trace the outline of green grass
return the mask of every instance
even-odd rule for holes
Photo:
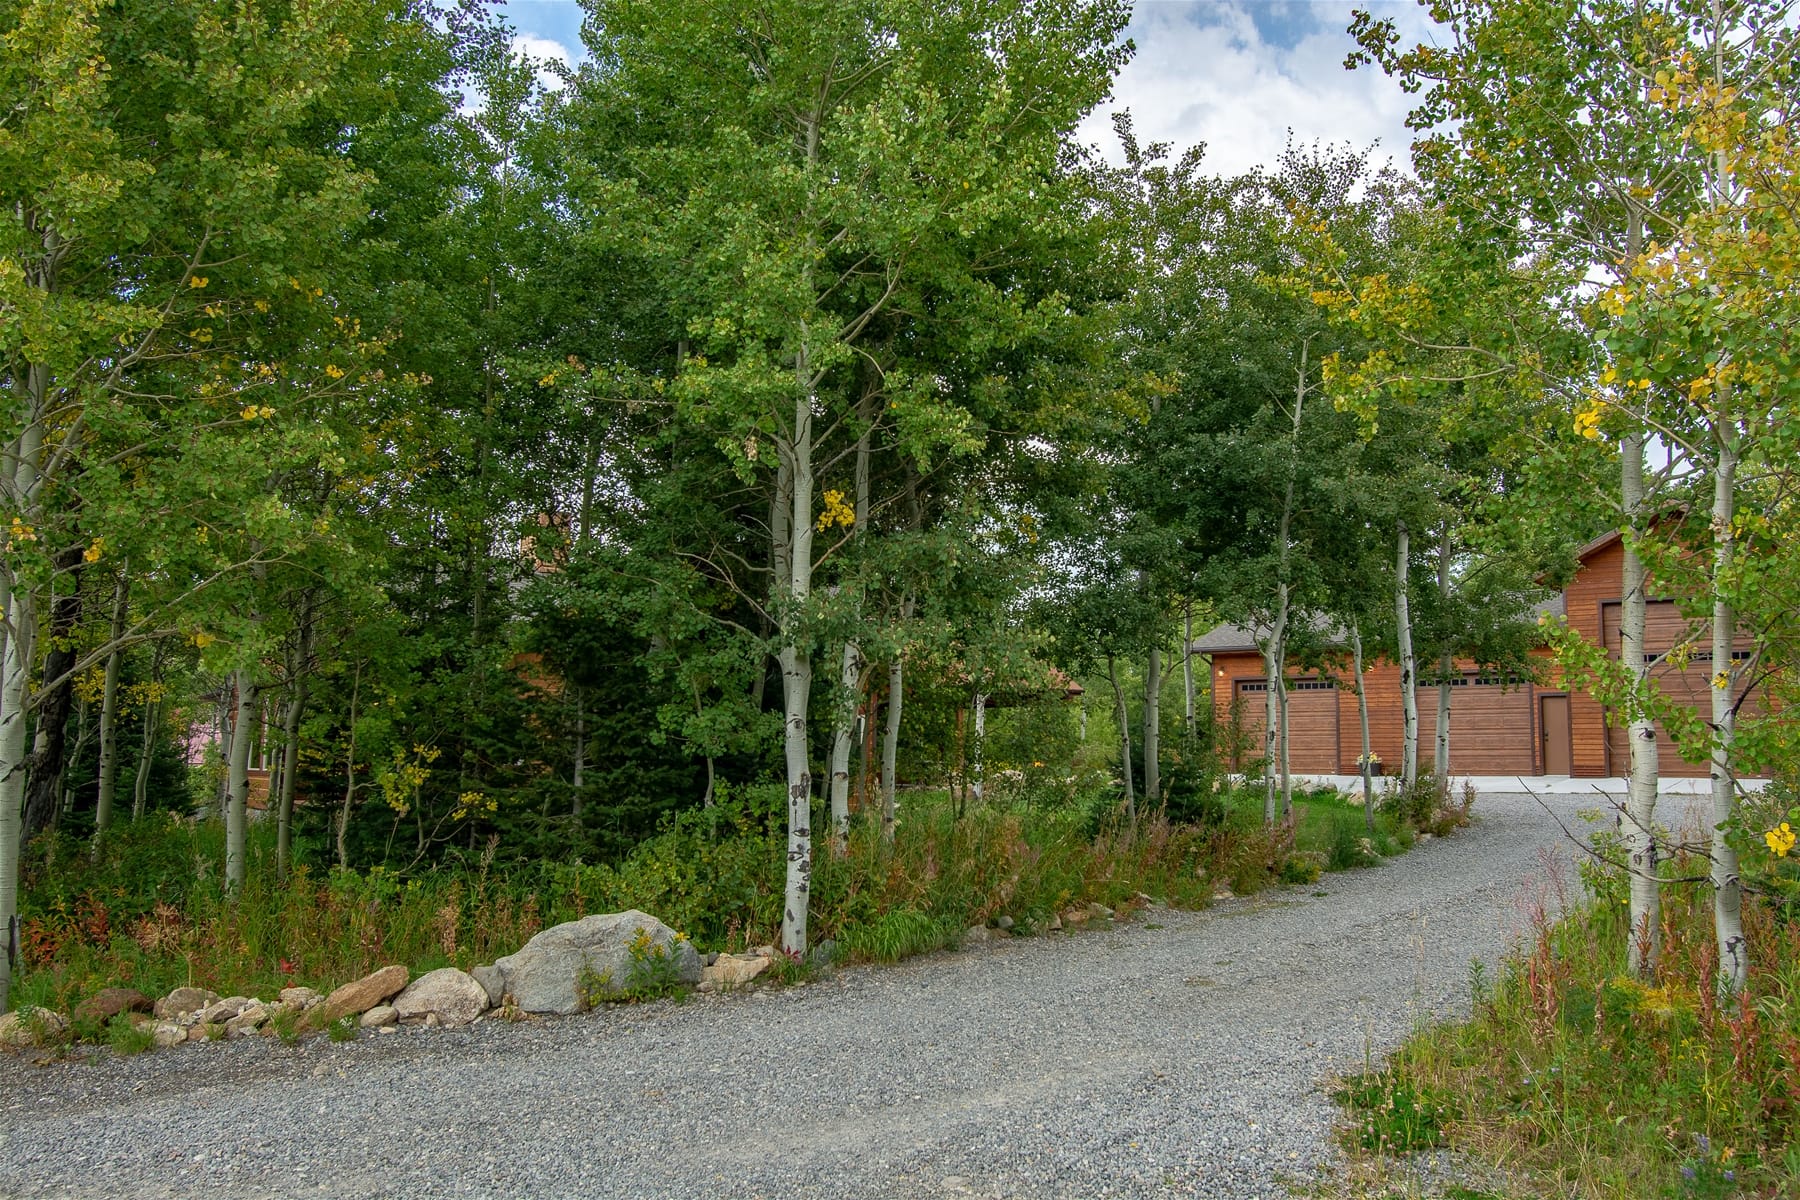
[[[1339,1095],[1352,1120],[1349,1142],[1365,1150],[1400,1150],[1444,1143],[1503,1166],[1519,1180],[1519,1195],[1617,1200],[1791,1197],[1800,1189],[1800,916],[1771,889],[1746,897],[1743,917],[1753,963],[1748,988],[1731,998],[1717,996],[1710,888],[1700,881],[1664,884],[1661,966],[1655,978],[1642,982],[1623,977],[1629,929],[1613,876],[1590,869],[1593,895],[1586,901],[1553,892],[1538,909],[1528,938],[1490,986],[1481,971],[1472,973],[1473,1016],[1420,1031],[1382,1068],[1349,1083]],[[1670,879],[1704,877],[1705,862],[1685,858],[1667,864]]]
[[[222,830],[159,816],[112,830],[90,854],[86,843],[40,839],[26,856],[22,895],[25,965],[14,986],[14,1001],[64,1012],[102,986],[127,985],[155,996],[187,983],[227,994],[270,996],[284,986],[309,985],[324,991],[394,961],[420,973],[446,964],[467,968],[512,952],[542,928],[595,912],[640,908],[685,934],[702,950],[738,951],[779,940],[786,847],[778,789],[754,790],[709,812],[687,812],[618,863],[547,862],[504,869],[453,863],[402,875],[388,870],[314,872],[302,864],[282,883],[273,870],[273,829],[258,824],[249,831],[247,885],[234,902],[221,887]],[[1096,902],[1127,913],[1143,894],[1177,906],[1204,907],[1221,887],[1246,895],[1278,881],[1307,882],[1323,867],[1361,865],[1361,811],[1332,796],[1298,797],[1294,826],[1262,827],[1260,789],[1219,789],[1209,793],[1219,820],[1180,825],[1157,813],[1128,825],[1102,793],[1048,802],[1027,795],[958,812],[944,793],[906,793],[893,845],[884,845],[874,822],[856,821],[843,848],[815,840],[809,940],[836,940],[840,959],[889,961],[952,944],[966,928],[1010,918],[1019,932],[1042,930],[1063,910]],[[1398,848],[1407,831],[1382,812],[1374,847],[1382,854]]]

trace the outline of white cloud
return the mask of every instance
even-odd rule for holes
[[[560,90],[565,84],[561,76],[544,64],[557,63],[564,67],[572,67],[575,61],[569,48],[561,42],[537,34],[520,33],[514,35],[510,42],[512,50],[538,65],[537,76],[540,85],[550,91]]]
[[[1409,167],[1412,134],[1403,124],[1414,101],[1377,67],[1346,71],[1342,63],[1354,45],[1346,31],[1354,3],[1344,0],[1289,6],[1283,28],[1269,23],[1270,10],[1261,11],[1265,25],[1286,35],[1271,43],[1248,6],[1257,0],[1217,0],[1211,3],[1139,3],[1129,30],[1138,52],[1116,81],[1113,101],[1088,118],[1079,134],[1116,159],[1109,114],[1117,108],[1130,108],[1139,140],[1172,142],[1177,153],[1196,143],[1205,143],[1208,171],[1232,176],[1275,161],[1292,129],[1295,142],[1347,143],[1359,150],[1379,141],[1372,160]],[[1406,45],[1430,36],[1431,22],[1413,5],[1383,4],[1379,15],[1394,17]]]

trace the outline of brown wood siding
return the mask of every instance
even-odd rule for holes
[[[1315,774],[1336,774],[1339,764],[1339,716],[1336,685],[1331,681],[1312,677],[1295,677],[1288,681],[1287,712],[1289,766],[1291,771]],[[1266,679],[1237,679],[1235,688],[1240,700],[1240,719],[1243,733],[1257,748],[1253,756],[1260,755],[1262,735],[1266,727]]]
[[[1591,553],[1565,592],[1565,609],[1569,626],[1588,641],[1599,644],[1602,637],[1602,607],[1605,602],[1616,601],[1621,592],[1623,545],[1616,541]],[[1570,694],[1570,741],[1573,777],[1603,777],[1619,773],[1612,770],[1608,753],[1605,710],[1590,694],[1573,690]]]
[[[1671,601],[1650,601],[1646,607],[1645,649],[1651,659],[1650,676],[1668,697],[1698,714],[1703,721],[1710,721],[1713,667],[1710,640],[1710,622],[1688,620]],[[1706,777],[1710,768],[1704,757],[1698,762],[1685,759],[1673,738],[1657,724],[1658,773],[1674,777]],[[1619,631],[1623,605],[1613,600],[1602,608],[1602,635],[1609,654],[1618,655],[1621,642]],[[1609,755],[1622,774],[1628,767],[1627,729],[1621,722],[1608,721]],[[1740,660],[1750,654],[1751,642],[1740,634],[1735,651]],[[1754,694],[1739,711],[1748,716],[1761,711]]]
[[[1452,687],[1450,705],[1450,763],[1453,774],[1494,775],[1536,774],[1538,770],[1534,747],[1533,694],[1530,685],[1515,683],[1508,688],[1501,681],[1465,671],[1460,682]],[[1433,684],[1417,689],[1421,726],[1420,764],[1434,761],[1438,688]]]

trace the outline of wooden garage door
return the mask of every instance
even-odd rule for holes
[[[1527,775],[1536,773],[1530,688],[1518,682],[1466,673],[1451,684],[1450,769],[1454,775]],[[1434,683],[1417,688],[1420,728],[1420,754],[1427,761],[1434,756],[1438,689]]]
[[[1694,623],[1682,616],[1674,602],[1653,600],[1646,605],[1646,654],[1652,659],[1650,674],[1666,694],[1679,703],[1696,711],[1704,719],[1710,718],[1710,683],[1712,672],[1709,630],[1704,622]],[[1700,778],[1708,774],[1707,764],[1684,761],[1676,744],[1659,724],[1656,729],[1660,775]],[[1629,772],[1628,730],[1609,710],[1607,734],[1611,775],[1622,776]],[[1613,602],[1603,610],[1603,633],[1606,650],[1616,658],[1620,650],[1619,624],[1622,608]],[[1684,663],[1678,666],[1668,653],[1680,645],[1689,648]]]
[[[1291,771],[1313,774],[1335,774],[1339,769],[1339,707],[1336,685],[1329,680],[1312,679],[1290,680],[1287,685],[1289,764]],[[1242,715],[1242,726],[1253,747],[1252,753],[1260,756],[1265,725],[1267,685],[1265,680],[1240,680],[1238,686],[1239,708]]]

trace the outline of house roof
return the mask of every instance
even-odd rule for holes
[[[1246,653],[1263,651],[1259,639],[1267,630],[1227,623],[1217,626],[1195,639],[1190,648],[1194,654]],[[1557,592],[1531,606],[1528,612],[1532,618],[1559,618],[1566,615],[1566,601],[1564,592]],[[1314,614],[1306,618],[1315,633],[1322,633],[1334,644],[1341,644],[1346,640],[1343,629],[1322,615]],[[1584,556],[1605,543],[1604,539],[1583,551]]]
[[[1246,652],[1260,652],[1262,648],[1259,639],[1267,634],[1268,630],[1226,623],[1218,626],[1193,640],[1191,653],[1204,654]],[[1313,632],[1321,634],[1334,643],[1344,640],[1344,630],[1328,618],[1319,614],[1310,614],[1299,618],[1307,622]]]
[[[1252,632],[1235,624],[1223,624],[1194,639],[1191,645],[1191,653],[1204,654],[1256,651],[1260,649]]]

